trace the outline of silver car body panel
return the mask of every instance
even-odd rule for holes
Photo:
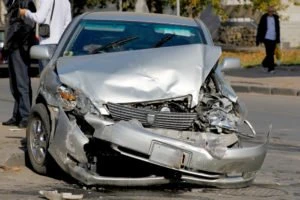
[[[214,43],[209,30],[201,20],[197,18],[194,19],[197,24],[201,27],[201,29],[203,32],[205,36],[207,44],[210,45],[212,45],[213,47]]]
[[[96,131],[94,137],[110,142],[118,146],[141,153],[149,156],[148,162],[150,162],[177,170],[178,170],[187,174],[197,174],[197,172],[204,171],[214,173],[239,173],[254,172],[260,169],[265,157],[267,151],[266,147],[267,143],[253,147],[231,149],[227,149],[226,145],[222,145],[221,137],[214,138],[204,133],[192,133],[198,135],[198,141],[192,144],[172,138],[157,134],[155,134],[156,130],[147,129],[143,128],[141,124],[137,121],[122,121],[110,126],[106,126],[104,130],[100,132]],[[173,134],[183,134],[179,131],[174,131]],[[134,156],[134,155],[123,153],[129,156]]]
[[[49,145],[49,150],[50,154],[54,157],[57,162],[62,169],[67,170],[67,163],[70,158],[74,159],[81,163],[88,163],[87,159],[86,154],[84,150],[84,145],[88,143],[89,139],[82,133],[80,129],[77,125],[75,120],[71,121],[69,119],[61,108],[57,118],[58,120],[56,126],[55,133]]]
[[[220,92],[223,93],[221,94],[231,100],[233,102],[237,102],[238,98],[238,97],[233,89],[230,85],[224,78],[224,76],[220,69],[221,67],[219,66],[215,71],[215,76],[217,83],[220,88]]]
[[[76,121],[70,121],[62,109],[58,109],[60,110],[54,114],[58,122],[56,125],[56,130],[51,141],[49,145],[49,152],[56,161],[59,166],[65,171],[78,180],[87,185],[117,186],[145,186],[167,184],[171,181],[163,177],[151,176],[150,177],[134,178],[105,177],[94,174],[84,168],[77,165],[74,161],[81,163],[81,165],[88,163],[87,159],[86,154],[84,150],[84,145],[88,143],[89,140],[76,124]]]
[[[112,186],[122,186],[126,187],[131,186],[145,186],[160,185],[167,184],[171,182],[171,180],[164,178],[166,177],[149,176],[151,177],[134,178],[110,177],[98,176],[100,175],[93,174],[83,168],[69,164],[69,171],[70,175],[71,175],[78,180],[87,185],[91,185]]]
[[[115,21],[125,21],[138,22],[162,24],[170,24],[187,26],[191,26],[196,27],[198,26],[196,22],[192,18],[180,17],[172,15],[156,14],[146,13],[126,12],[93,12],[84,16],[83,19],[90,20],[94,20]]]
[[[227,135],[223,135],[223,139],[214,134],[204,133],[199,133],[184,131],[145,129],[137,120],[127,121],[122,121],[114,124],[109,121],[104,120],[92,115],[87,115],[85,119],[96,128],[95,133],[93,137],[112,143],[112,148],[124,155],[173,170],[175,170],[183,174],[180,180],[187,183],[200,184],[219,187],[238,187],[245,186],[252,182],[255,177],[255,172],[260,169],[266,155],[268,140],[263,144],[252,147],[247,147],[231,149],[227,149],[226,146],[235,142],[235,139]],[[139,178],[127,178],[105,177],[95,174],[75,164],[74,161],[86,165],[87,161],[84,150],[84,145],[88,143],[87,138],[74,121],[68,119],[61,108],[57,115],[58,122],[54,136],[49,145],[49,151],[60,166],[63,169],[75,178],[85,184],[92,185],[136,186],[167,184],[171,181],[162,177],[155,176]],[[147,155],[148,158],[138,156],[123,150],[127,149]],[[185,141],[184,138],[189,138],[193,135],[189,141]],[[216,152],[222,152],[221,157]],[[230,176],[230,174],[235,174],[235,176]]]
[[[57,70],[61,81],[65,84],[74,89],[80,89],[89,98],[98,105],[106,102],[122,103],[135,102],[141,102],[172,98],[189,95],[192,95],[192,108],[198,104],[199,90],[201,86],[221,55],[221,47],[202,45],[190,45],[133,51],[74,57],[75,58],[64,57],[59,59],[57,65]]]

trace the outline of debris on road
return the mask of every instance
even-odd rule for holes
[[[15,166],[11,167],[5,166],[1,166],[0,164],[0,172],[7,172],[8,171],[17,172],[21,171],[21,167]]]
[[[54,190],[56,191],[39,191],[39,194],[48,199],[49,200],[79,200],[83,199],[83,194],[75,195],[74,195],[71,193],[58,193],[58,191]]]

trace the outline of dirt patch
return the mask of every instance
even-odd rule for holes
[[[13,167],[5,166],[0,166],[0,173],[7,172],[18,172],[22,170],[22,168],[18,166],[11,166]]]

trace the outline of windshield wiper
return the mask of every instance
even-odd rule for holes
[[[100,47],[93,50],[92,53],[93,54],[99,53],[103,51],[107,50],[111,48],[114,48],[118,46],[123,45],[131,41],[135,40],[139,38],[138,36],[129,36],[131,37],[122,38],[118,40],[112,42]]]
[[[160,47],[167,42],[172,39],[175,35],[176,34],[169,34],[165,36],[160,39],[153,47],[156,48]]]

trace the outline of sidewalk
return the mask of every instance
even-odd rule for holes
[[[24,150],[25,144],[25,129],[18,129],[17,127],[13,127],[3,126],[0,123],[0,175],[1,173],[1,168],[3,171],[3,167],[20,166],[24,166],[25,164],[25,154]]]
[[[300,96],[300,66],[284,66],[275,68],[276,72],[275,74],[271,74],[267,72],[263,72],[262,67],[246,68],[238,69],[226,72],[224,77],[229,81],[236,92],[249,93],[249,92],[253,93],[257,93],[271,95],[281,95]]]

